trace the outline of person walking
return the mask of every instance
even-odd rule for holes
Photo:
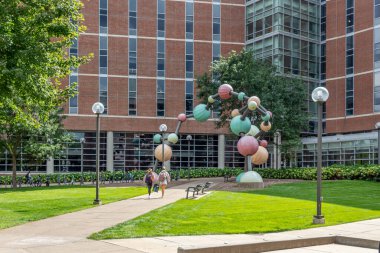
[[[144,179],[143,179],[147,186],[148,190],[148,198],[150,199],[151,192],[154,179],[154,177],[152,169],[148,169],[146,175],[145,173]]]
[[[158,176],[161,189],[162,195],[162,199],[164,196],[165,190],[167,186],[171,179],[170,176],[171,175],[167,172],[165,167],[163,167],[161,172],[159,174],[159,176]]]

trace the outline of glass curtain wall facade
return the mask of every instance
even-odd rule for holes
[[[134,170],[132,169],[143,170],[153,167],[155,159],[154,156],[154,150],[157,145],[153,143],[153,134],[130,133],[114,132],[114,169],[117,170]],[[187,135],[179,135],[179,139],[178,143],[172,146],[173,154],[170,164],[170,169],[176,169],[190,167],[218,167],[218,136],[214,135],[192,135],[192,141],[185,140]]]
[[[320,84],[320,36],[321,32],[320,5],[320,1],[307,0],[252,0],[246,2],[246,48],[254,51],[255,57],[269,62],[276,66],[279,73],[290,76],[294,75],[302,78],[307,86],[310,95],[312,90]],[[309,132],[315,132],[317,122],[316,107],[314,102],[308,97],[304,99],[308,100],[308,112],[310,117]]]

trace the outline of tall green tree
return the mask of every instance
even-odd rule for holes
[[[271,133],[281,130],[283,142],[282,151],[289,152],[299,144],[300,138],[300,133],[306,129],[307,123],[306,102],[306,88],[303,82],[299,79],[283,76],[276,73],[276,68],[266,62],[254,59],[253,52],[244,50],[239,53],[233,51],[227,57],[223,57],[218,61],[213,62],[209,72],[199,77],[197,81],[199,90],[198,97],[206,102],[209,95],[217,93],[218,88],[221,84],[226,83],[230,84],[236,92],[243,92],[249,96],[257,96],[261,99],[261,103],[265,108],[273,113],[272,126]],[[220,121],[217,121],[217,127],[222,127],[226,125],[230,117],[230,113],[233,109],[242,107],[241,102],[234,97],[228,100],[222,100],[219,105],[221,114]]]
[[[57,147],[53,145],[61,130],[60,116],[57,119],[57,113],[70,96],[76,93],[75,85],[65,87],[60,81],[69,75],[72,69],[89,60],[90,56],[76,57],[70,57],[68,50],[84,27],[80,25],[83,18],[81,12],[82,3],[77,0],[0,0],[1,9],[0,14],[0,145],[7,149],[12,156],[13,170],[13,186],[16,187],[16,161],[19,153],[21,140],[27,146],[34,147],[34,155],[38,156],[43,153],[39,148],[47,150],[46,143],[53,150]]]

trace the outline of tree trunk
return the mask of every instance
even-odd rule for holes
[[[13,151],[12,154],[12,184],[13,188],[17,188],[17,180],[16,167],[17,157],[15,153]]]

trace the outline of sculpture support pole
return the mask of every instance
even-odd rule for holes
[[[183,121],[178,121],[177,128],[176,126],[175,134],[178,135],[182,122]]]

